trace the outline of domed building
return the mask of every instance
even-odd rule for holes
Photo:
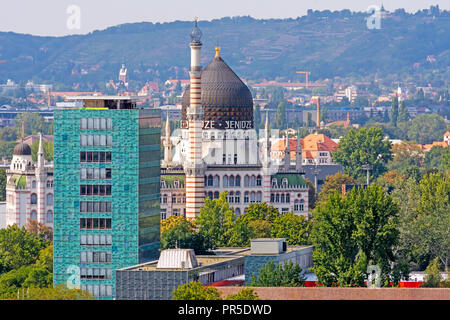
[[[191,83],[184,93],[182,100],[182,117],[179,131],[171,134],[168,124],[163,138],[164,152],[161,176],[161,219],[166,218],[171,215],[183,215],[194,219],[198,214],[205,197],[218,198],[221,192],[228,191],[228,201],[237,214],[244,213],[249,204],[265,202],[274,206],[281,212],[293,212],[299,215],[308,215],[308,186],[304,179],[301,161],[291,166],[290,159],[282,166],[271,163],[270,156],[271,139],[267,121],[265,130],[260,134],[265,136],[258,141],[253,119],[253,100],[251,91],[221,56],[221,48],[217,46],[214,58],[203,70],[200,64],[201,42],[201,34],[196,23],[191,44]],[[298,154],[301,160],[301,149]]]
[[[6,172],[7,177],[6,190],[6,226],[16,224],[20,227],[25,226],[31,219],[53,228],[53,168],[51,163],[46,165],[44,159],[43,142],[41,134],[39,142],[39,148],[37,154],[37,162],[32,161],[32,151],[30,146],[23,142],[16,145],[13,151],[13,157],[9,168]]]

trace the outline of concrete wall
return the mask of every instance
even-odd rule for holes
[[[450,288],[381,288],[377,289],[359,288],[313,288],[301,287],[297,288],[293,287],[253,287],[260,299],[265,300],[450,300]],[[223,296],[236,293],[243,287],[216,287]]]

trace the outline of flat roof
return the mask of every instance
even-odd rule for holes
[[[117,270],[126,271],[189,271],[199,269],[217,264],[242,258],[242,256],[230,255],[215,256],[215,255],[207,255],[203,256],[196,256],[197,261],[199,266],[195,268],[157,268],[158,261],[153,261],[133,266],[124,268]]]
[[[66,96],[66,99],[69,100],[135,100],[135,98],[128,96],[113,96],[101,95],[97,96],[93,95],[89,95],[91,96]]]

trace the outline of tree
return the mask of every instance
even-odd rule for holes
[[[173,290],[172,295],[172,300],[221,300],[220,294],[216,288],[212,287],[204,287],[202,283],[198,281],[193,281],[186,284],[183,284]]]
[[[304,286],[305,278],[301,275],[302,269],[298,263],[294,263],[290,260],[286,263],[275,264],[275,262],[271,261],[268,262],[259,269],[258,276],[252,274],[250,286],[259,287],[297,287]]]
[[[0,201],[5,201],[6,199],[6,179],[7,181],[6,173],[5,169],[0,169]]]
[[[17,227],[17,225],[9,226],[5,229],[0,229],[0,274],[14,269],[33,264],[38,260],[39,256],[40,250],[48,246],[49,242],[37,237],[32,234],[27,232],[24,227],[22,228]]]
[[[225,300],[260,300],[258,294],[251,288],[244,288],[240,290],[239,291],[239,292],[235,294],[230,294],[226,296]]]
[[[93,300],[95,299],[93,295],[87,291],[82,290],[78,289],[68,289],[62,285],[60,285],[53,288],[33,288],[21,289],[18,294],[20,300]]]
[[[325,183],[323,185],[318,195],[318,203],[325,201],[328,197],[336,192],[341,193],[342,185],[345,184],[351,185],[356,184],[356,180],[349,175],[344,173],[338,172],[338,173],[326,177]]]
[[[281,129],[287,128],[286,127],[286,109],[285,104],[284,102],[280,102],[278,105],[276,115],[275,122],[276,128]]]
[[[447,130],[447,126],[444,119],[440,116],[436,114],[422,114],[413,119],[408,127],[407,132],[408,139],[415,141],[422,144],[432,143],[434,141],[442,141],[443,135]]]
[[[200,214],[196,221],[196,226],[197,224],[199,234],[207,241],[209,249],[227,245],[231,236],[231,231],[236,218],[233,208],[230,208],[226,198],[227,192],[220,193],[219,199],[212,199],[206,198],[204,202],[204,207],[200,209]]]
[[[426,267],[424,281],[421,286],[424,287],[432,288],[436,288],[440,287],[440,284],[442,280],[442,278],[440,274],[439,262],[438,258],[434,258],[430,263],[427,268]]]
[[[444,172],[450,169],[450,168],[449,164],[445,162],[446,157],[448,158],[450,154],[450,147],[444,148],[441,146],[433,146],[429,151],[425,153],[424,164],[425,167],[429,169],[439,169],[443,171]],[[447,154],[447,156],[444,155]]]
[[[366,128],[364,127],[358,130],[350,129],[343,138],[339,141],[338,149],[333,152],[333,159],[338,163],[342,164],[344,173],[346,173],[356,178],[365,179],[366,173],[362,166],[367,164],[372,166],[371,167],[370,175],[372,179],[377,177],[386,171],[386,165],[388,161],[392,159],[392,155],[390,142],[384,139],[383,131],[379,128],[375,127]]]
[[[408,121],[409,116],[408,111],[406,107],[406,105],[405,100],[402,100],[400,104],[398,115],[398,122],[404,122]]]
[[[310,221],[303,216],[298,216],[292,213],[293,212],[289,212],[279,216],[275,219],[272,226],[271,233],[272,237],[281,238],[286,238],[287,244],[290,245],[302,245],[309,244],[309,239],[308,239],[311,227]]]
[[[195,225],[192,220],[188,220],[183,216],[179,217],[171,216],[161,221],[161,249],[177,248],[194,249],[196,254],[209,254],[210,247],[208,247],[209,243],[195,230]]]
[[[389,196],[385,195],[380,186],[372,185],[367,188],[358,190],[354,189],[344,197],[337,192],[327,198],[325,202],[316,208],[313,219],[312,241],[315,247],[313,254],[314,265],[311,269],[317,276],[319,281],[327,286],[335,285],[340,286],[360,286],[364,285],[365,274],[368,264],[378,265],[381,269],[383,282],[388,283],[392,271],[390,265],[395,259],[393,251],[398,242],[399,232],[397,228],[398,208]]]
[[[33,134],[33,135],[41,133],[44,134],[51,134],[49,129],[51,123],[47,121],[41,116],[37,113],[28,113],[24,112],[26,113],[19,114],[16,119],[15,124],[15,128],[17,132],[17,137],[22,137],[22,120],[24,123],[25,135],[29,135]]]
[[[53,239],[53,229],[50,227],[46,226],[46,225],[35,220],[28,219],[25,227],[27,232],[28,232],[32,234],[37,237],[47,241],[52,241]]]
[[[390,115],[390,124],[394,127],[398,126],[397,125],[399,113],[398,108],[398,97],[396,96],[392,98],[391,110]]]
[[[387,166],[389,170],[396,170],[401,173],[404,174],[407,169],[412,166],[420,167],[422,164],[424,153],[422,149],[419,145],[412,143],[404,141],[403,140],[400,144],[396,144],[392,146],[391,150],[393,154],[393,159],[389,162]]]

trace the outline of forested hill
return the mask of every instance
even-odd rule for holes
[[[222,57],[242,77],[250,79],[285,77],[292,79],[303,80],[295,72],[299,70],[311,71],[312,80],[337,76],[387,74],[412,71],[414,63],[420,63],[420,68],[432,68],[444,70],[450,65],[450,11],[443,11],[433,8],[410,14],[401,9],[387,15],[381,22],[381,29],[368,30],[366,23],[368,13],[345,10],[333,12],[327,11],[309,11],[307,15],[294,19],[276,19],[264,20],[247,17],[224,18],[210,21],[198,21],[203,34],[203,64],[207,64],[214,55],[214,45],[222,46]],[[95,84],[112,79],[116,79],[121,63],[125,61],[130,71],[130,78],[139,81],[149,81],[188,77],[186,70],[189,65],[189,34],[193,26],[192,22],[175,21],[170,23],[141,23],[125,24],[84,35],[60,37],[43,37],[11,33],[0,33],[0,82],[4,83],[8,77],[16,81],[34,78],[70,84],[81,82]],[[426,62],[429,55],[435,56],[435,63]]]

